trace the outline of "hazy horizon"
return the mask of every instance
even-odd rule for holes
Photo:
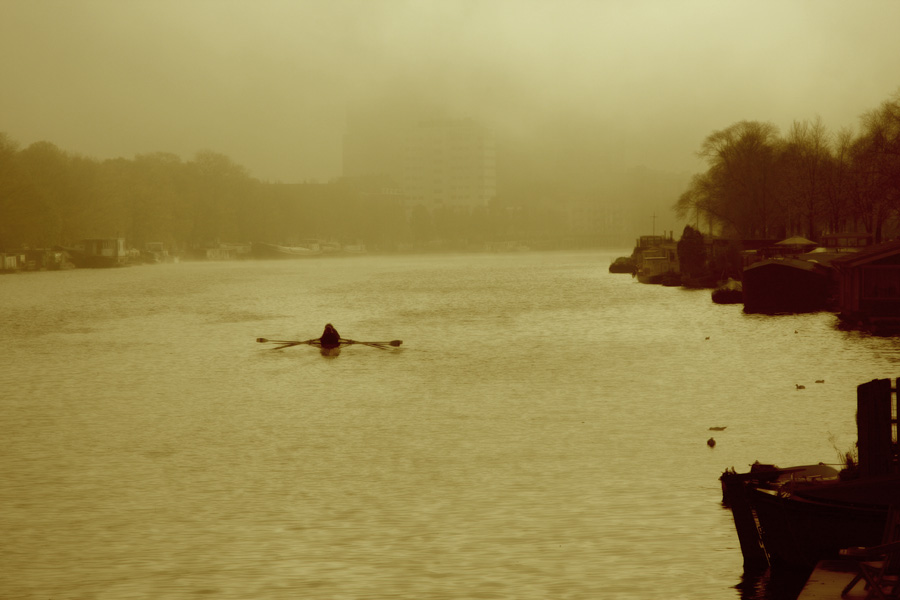
[[[46,140],[69,152],[102,159],[168,151],[187,159],[203,149],[225,154],[262,181],[326,181],[341,175],[341,146],[349,115],[359,110],[475,119],[496,130],[499,143],[552,165],[579,165],[565,176],[589,178],[607,170],[639,168],[690,174],[703,168],[695,154],[707,134],[742,120],[769,121],[785,132],[793,121],[821,117],[830,131],[858,126],[858,118],[900,90],[900,38],[893,32],[900,19],[900,2],[658,2],[498,1],[412,2],[295,2],[55,1],[5,0],[0,25],[0,64],[5,77],[0,102],[0,130],[24,146]]]

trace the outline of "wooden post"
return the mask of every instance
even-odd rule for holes
[[[872,477],[889,474],[892,469],[893,449],[891,403],[891,379],[877,379],[857,386],[857,414],[859,465],[860,477]]]
[[[897,378],[893,390],[893,401],[891,427],[892,431],[892,463],[891,472],[894,474],[900,474],[900,378]]]

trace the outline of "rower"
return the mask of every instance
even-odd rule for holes
[[[320,338],[321,348],[336,348],[340,346],[340,336],[339,334],[332,324],[328,323],[325,327],[324,332]]]

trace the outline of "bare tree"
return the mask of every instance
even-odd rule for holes
[[[826,180],[826,171],[832,158],[829,135],[820,116],[811,122],[807,120],[794,122],[782,148],[781,162],[783,166],[782,179],[787,205],[796,211],[795,223],[789,223],[792,232],[802,234],[813,240],[817,240],[820,232],[819,223],[823,211]]]
[[[852,198],[852,156],[851,152],[854,140],[853,134],[850,129],[844,128],[838,132],[834,138],[832,153],[825,167],[824,174],[824,183],[822,193],[822,208],[825,214],[826,229],[832,233],[846,232],[851,225],[855,228],[856,224],[850,222],[852,218],[851,210]]]
[[[777,146],[779,142],[777,129],[773,124],[754,121],[742,121],[723,130],[717,131],[706,138],[698,154],[708,162],[709,168],[704,178],[693,183],[702,183],[702,196],[704,200],[704,211],[722,224],[729,226],[738,237],[767,237],[773,234],[776,228],[783,220],[783,209],[775,192]]]
[[[862,133],[852,146],[853,168],[856,179],[853,208],[857,217],[863,222],[867,231],[873,234],[876,242],[881,241],[885,224],[891,216],[896,216],[900,210],[900,91],[892,99],[883,103],[879,109],[867,112],[862,117]]]

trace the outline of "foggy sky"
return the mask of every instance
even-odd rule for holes
[[[329,180],[341,174],[341,142],[350,112],[374,107],[442,117],[473,117],[497,129],[498,138],[521,148],[553,154],[558,161],[617,168],[644,165],[652,169],[695,172],[702,168],[695,155],[706,135],[740,120],[771,121],[785,133],[793,121],[821,116],[829,130],[857,126],[860,113],[875,108],[900,88],[900,1],[730,1],[412,0],[231,1],[221,0],[0,0],[0,129],[23,146],[46,139],[66,151],[102,160],[164,150],[188,159],[201,149],[224,153],[263,181]]]

